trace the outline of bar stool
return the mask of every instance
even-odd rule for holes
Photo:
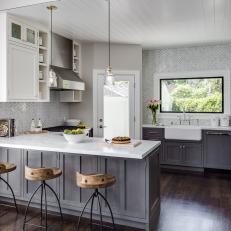
[[[63,221],[63,217],[61,208],[60,201],[56,193],[46,182],[48,180],[54,179],[62,175],[62,170],[58,168],[31,168],[27,166],[25,166],[25,178],[30,181],[41,181],[41,183],[33,193],[29,200],[25,213],[23,228],[24,231],[27,224],[28,225],[29,225],[41,228],[47,230],[48,226],[47,221],[47,188],[53,193],[57,201],[61,218],[62,222]],[[37,215],[27,220],[27,215],[30,205],[31,202],[33,198],[36,194],[41,187],[40,213],[40,225],[29,223],[32,219],[39,215]],[[45,225],[43,225],[43,193],[44,195],[45,216]]]
[[[104,227],[110,228],[114,230],[115,228],[113,213],[109,203],[105,197],[106,196],[102,195],[99,191],[99,188],[106,188],[113,185],[116,181],[116,179],[114,176],[107,174],[82,174],[78,172],[76,174],[77,185],[81,188],[86,189],[94,189],[94,191],[84,206],[84,207],[78,220],[78,223],[76,231],[79,231],[80,226],[80,222],[86,208],[90,201],[91,201],[90,214],[90,223],[91,229],[92,231],[92,226],[93,224],[101,226],[100,227],[100,231]],[[106,204],[110,212],[111,217],[112,221],[112,226],[109,226],[103,225],[102,213],[102,209],[100,199],[101,197]],[[100,224],[93,223],[92,220],[94,200],[96,197],[98,200],[99,209],[100,215]]]
[[[14,206],[5,205],[4,203],[4,206],[11,207],[15,207],[17,214],[18,212],[18,210],[16,201],[13,189],[12,188],[9,184],[5,179],[1,177],[2,174],[4,174],[14,171],[16,169],[16,165],[9,163],[4,163],[0,162],[0,176],[0,180],[4,182],[10,190],[12,194],[14,202]],[[6,214],[4,211],[0,216],[2,216]]]

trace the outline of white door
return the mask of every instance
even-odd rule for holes
[[[97,74],[97,80],[93,82],[98,86],[94,86],[94,89],[98,92],[96,93],[97,99],[93,101],[98,103],[94,106],[94,110],[96,110],[96,116],[95,121],[96,125],[95,127],[94,134],[99,137],[103,137],[109,139],[116,136],[128,136],[135,139],[135,75],[123,74],[115,74],[115,86],[104,86],[104,74]]]
[[[9,44],[8,65],[8,100],[34,100],[38,98],[38,59],[37,50],[33,48],[25,47],[13,44]]]

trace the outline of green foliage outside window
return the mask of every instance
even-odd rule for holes
[[[223,111],[223,77],[218,77],[216,78],[205,78],[177,79],[161,80],[161,98],[162,104],[161,106],[162,112],[196,112],[200,113],[211,112],[218,112],[218,113]]]

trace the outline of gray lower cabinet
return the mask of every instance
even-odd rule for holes
[[[220,169],[231,170],[231,131],[214,131],[208,130],[210,131],[204,131],[204,154],[205,152],[204,166],[207,168],[213,168]]]
[[[80,189],[76,184],[76,170],[85,173],[108,173],[116,176],[116,183],[112,186],[106,189],[100,189],[101,193],[107,198],[112,208],[116,223],[144,229],[149,231],[153,229],[156,220],[159,214],[160,204],[160,172],[159,163],[160,149],[153,150],[148,157],[142,160],[103,157],[97,156],[88,156],[75,154],[37,151],[27,150],[0,148],[0,161],[5,161],[17,164],[17,170],[4,176],[7,181],[12,185],[19,202],[26,204],[29,198],[41,182],[26,181],[24,175],[24,166],[35,167],[58,167],[62,169],[63,173],[59,178],[47,181],[47,182],[59,196],[63,212],[78,215],[92,192],[92,190]],[[50,193],[48,188],[48,198],[49,208],[57,210],[57,203],[55,197]],[[6,187],[0,182],[0,194],[1,198],[13,198]],[[109,219],[109,212],[106,205],[102,203],[103,209],[103,213],[106,219]],[[40,192],[33,200],[32,206],[38,206],[40,202]],[[97,203],[95,203],[94,212],[96,217],[99,211]],[[89,212],[89,206],[86,211]]]
[[[164,158],[163,145],[165,140],[164,137],[165,135],[164,128],[145,127],[144,127],[142,131],[142,135],[143,139],[144,140],[161,141],[161,148],[160,153],[161,151],[160,158],[160,162],[161,164],[164,163]]]
[[[23,154],[22,150],[16,149],[0,148],[0,162],[7,162],[14,163],[17,167],[15,171],[6,174],[2,174],[1,177],[9,183],[13,189],[16,197],[21,197],[23,192],[23,187],[22,189],[23,181],[23,180],[21,176],[22,170]],[[7,196],[11,197],[12,195],[10,190],[4,182],[0,181],[0,192],[1,196]]]
[[[75,155],[67,153],[62,153],[64,154],[60,154],[60,166],[63,171],[63,175],[61,177],[61,182],[60,186],[61,192],[61,196],[60,200],[61,200],[62,207],[70,209],[70,208],[79,210],[83,207],[92,192],[92,190],[84,189],[83,190],[78,187],[76,183],[76,172],[79,171],[84,173],[88,173],[99,172],[98,169],[98,158],[96,157],[85,157],[77,155]]]
[[[193,167],[203,167],[203,159],[202,146],[201,142],[192,142],[176,141],[172,141],[166,140],[164,146],[164,160],[163,164],[172,165],[186,166]]]

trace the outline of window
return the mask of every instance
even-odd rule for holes
[[[160,79],[160,93],[161,105],[160,110],[161,112],[176,113],[186,112],[187,113],[224,113],[224,77],[199,77],[197,78],[178,78],[164,79]]]

